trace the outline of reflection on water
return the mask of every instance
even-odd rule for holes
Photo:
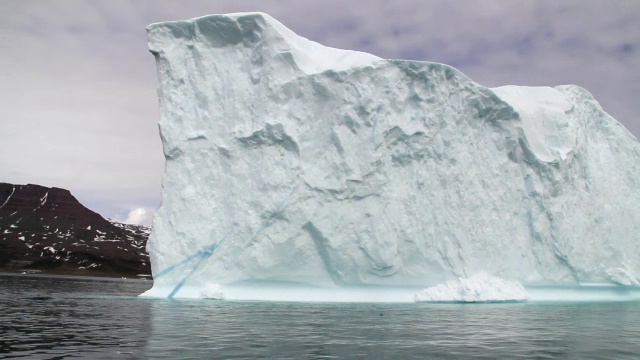
[[[66,278],[39,276],[24,276],[0,276],[0,335],[0,357],[8,357],[51,358],[55,355],[61,356],[98,357],[126,357],[138,349],[145,337],[140,334],[148,333],[151,321],[149,305],[138,301],[135,296],[141,287],[149,287],[145,283],[118,279],[80,278]]]
[[[72,279],[0,276],[0,357],[61,358],[65,356],[87,358],[408,358],[639,358],[640,351],[640,302],[599,303],[543,303],[466,305],[456,304],[343,304],[189,301],[139,299],[133,296],[150,287],[150,282],[120,280]]]

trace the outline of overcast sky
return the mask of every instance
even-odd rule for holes
[[[157,85],[155,61],[147,49],[145,27],[152,22],[187,19],[208,14],[244,11],[260,11],[268,13],[300,35],[329,46],[364,51],[382,57],[442,62],[456,67],[478,83],[488,86],[577,84],[589,90],[607,111],[626,126],[638,138],[640,133],[640,4],[638,0],[468,1],[430,0],[362,1],[331,0],[315,1],[113,1],[54,1],[2,0],[0,6],[0,182],[30,183],[67,188],[85,205],[107,217],[147,223],[161,199],[161,179],[164,161],[158,132]]]

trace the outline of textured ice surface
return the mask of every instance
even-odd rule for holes
[[[455,68],[437,63],[381,59],[364,53],[328,48],[299,37],[266,14],[253,13],[209,16],[191,20],[149,25],[149,47],[157,59],[161,116],[160,127],[166,160],[162,205],[156,215],[148,247],[155,281],[147,296],[198,296],[208,284],[221,284],[223,291],[248,281],[278,284],[304,284],[326,289],[365,286],[413,286],[419,289],[481,272],[527,285],[603,283],[638,285],[640,278],[640,146],[634,137],[604,111],[586,90],[575,86],[487,88],[473,82]]]
[[[517,301],[524,301],[528,299],[528,294],[523,285],[516,281],[510,281],[489,275],[486,273],[482,272],[468,278],[460,278],[456,280],[452,280],[442,284],[424,289],[415,295],[415,301],[420,302],[494,302]]]
[[[222,289],[218,284],[210,283],[202,287],[202,291],[200,295],[200,298],[206,299],[221,300],[225,299],[225,297]]]

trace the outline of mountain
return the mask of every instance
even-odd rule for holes
[[[68,190],[31,184],[19,185],[0,183],[0,270],[24,270],[76,274],[99,275],[127,275],[150,274],[149,260],[145,248],[150,229],[143,226],[124,224],[106,219],[82,205]]]

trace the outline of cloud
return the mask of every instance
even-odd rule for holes
[[[124,223],[131,224],[140,225],[151,226],[152,220],[153,220],[154,210],[149,208],[137,208],[130,211],[127,216],[123,221]]]
[[[246,11],[267,12],[299,34],[328,46],[366,51],[382,57],[434,61],[454,65],[478,83],[489,86],[510,84],[533,85],[577,84],[588,89],[603,107],[636,135],[640,137],[640,71],[640,2],[632,0],[572,0],[472,1],[468,0],[340,1],[187,1],[143,0],[136,1],[78,0],[31,1],[5,0],[0,3],[0,87],[0,181],[37,183],[70,189],[82,201],[104,215],[113,217],[132,208],[154,208],[159,204],[163,157],[157,126],[158,119],[155,63],[146,46],[145,26],[153,22],[191,18],[207,14]]]
[[[0,134],[0,173],[3,181],[22,183],[28,182],[67,188],[78,194],[81,202],[90,202],[102,197],[110,198],[113,202],[144,201],[152,196],[158,198],[163,159],[156,124],[158,116],[155,89],[155,71],[153,58],[147,55],[143,28],[139,28],[138,44],[130,44],[131,33],[125,28],[120,32],[114,30],[100,10],[88,2],[45,2],[4,2],[0,5],[12,9],[0,9],[2,22],[0,46],[5,50],[0,58],[0,68],[7,73],[8,81],[0,82],[0,105],[3,110],[3,128]],[[149,206],[158,204],[158,200],[139,204]],[[129,57],[129,52],[140,54]]]

